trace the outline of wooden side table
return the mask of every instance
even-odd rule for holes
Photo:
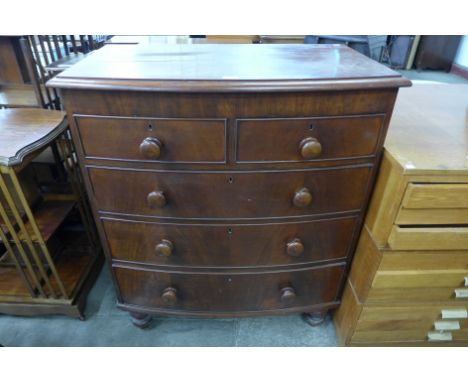
[[[84,319],[84,310],[87,294],[97,275],[102,264],[101,250],[88,204],[64,112],[39,109],[5,109],[0,112],[0,313],[20,315],[53,314],[64,314]],[[36,183],[30,162],[55,141],[59,147],[61,164],[66,170],[66,180],[59,179],[46,185]]]

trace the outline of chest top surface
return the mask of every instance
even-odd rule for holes
[[[404,89],[399,93],[385,143],[385,149],[403,168],[406,173],[460,171],[468,174],[468,84],[415,84],[412,88]]]
[[[86,59],[61,73],[49,82],[50,86],[61,88],[123,89],[161,91],[265,91],[288,90],[331,90],[373,88],[391,88],[410,85],[409,81],[405,79],[398,73],[345,46],[338,45],[278,44],[140,44],[136,45],[107,45]]]

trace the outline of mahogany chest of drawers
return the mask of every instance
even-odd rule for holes
[[[94,212],[118,294],[118,306],[131,312],[136,324],[145,326],[151,313],[202,316],[231,316],[304,312],[311,322],[318,322],[326,311],[338,306],[346,272],[378,167],[383,143],[398,89],[411,83],[395,72],[343,46],[285,45],[140,45],[136,46],[107,46],[51,81],[48,85],[61,89]]]

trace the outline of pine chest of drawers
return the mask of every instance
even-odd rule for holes
[[[382,163],[374,192],[359,241],[341,304],[335,315],[336,333],[343,344],[357,346],[395,345],[399,346],[468,345],[468,182],[467,129],[468,84],[418,84],[402,91],[398,99],[387,139]]]
[[[61,89],[101,237],[112,272],[120,307],[131,312],[136,324],[145,325],[150,314],[169,314],[203,316],[231,316],[303,312],[318,320],[329,309],[338,306],[347,268],[373,184],[387,128],[398,89],[410,83],[396,73],[343,46],[283,45],[140,45],[136,46],[107,46],[51,81],[48,85]]]

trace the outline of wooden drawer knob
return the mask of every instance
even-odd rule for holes
[[[322,147],[319,141],[315,138],[311,137],[307,137],[300,142],[300,146],[301,156],[305,159],[310,159],[318,157],[321,153],[322,151]]]
[[[310,192],[307,188],[301,188],[295,192],[293,199],[293,204],[297,207],[305,207],[309,205],[312,201],[312,196]]]
[[[162,145],[161,141],[159,139],[152,137],[148,137],[143,140],[139,147],[140,152],[144,158],[149,159],[157,159],[160,157]]]
[[[290,286],[286,286],[288,287],[283,287],[280,291],[280,298],[283,303],[290,303],[294,301],[296,297],[296,294],[294,288]]]
[[[171,241],[164,239],[157,245],[156,244],[155,251],[158,256],[169,257],[172,253],[173,249],[173,245]]]
[[[167,202],[164,193],[161,191],[153,191],[148,194],[147,198],[147,202],[150,208],[160,208],[165,206]]]
[[[287,242],[286,249],[288,255],[293,256],[297,256],[301,255],[304,251],[304,246],[300,239],[298,237]]]
[[[177,300],[177,289],[173,287],[169,287],[165,288],[161,296],[161,297],[165,303],[170,304],[174,304]]]

